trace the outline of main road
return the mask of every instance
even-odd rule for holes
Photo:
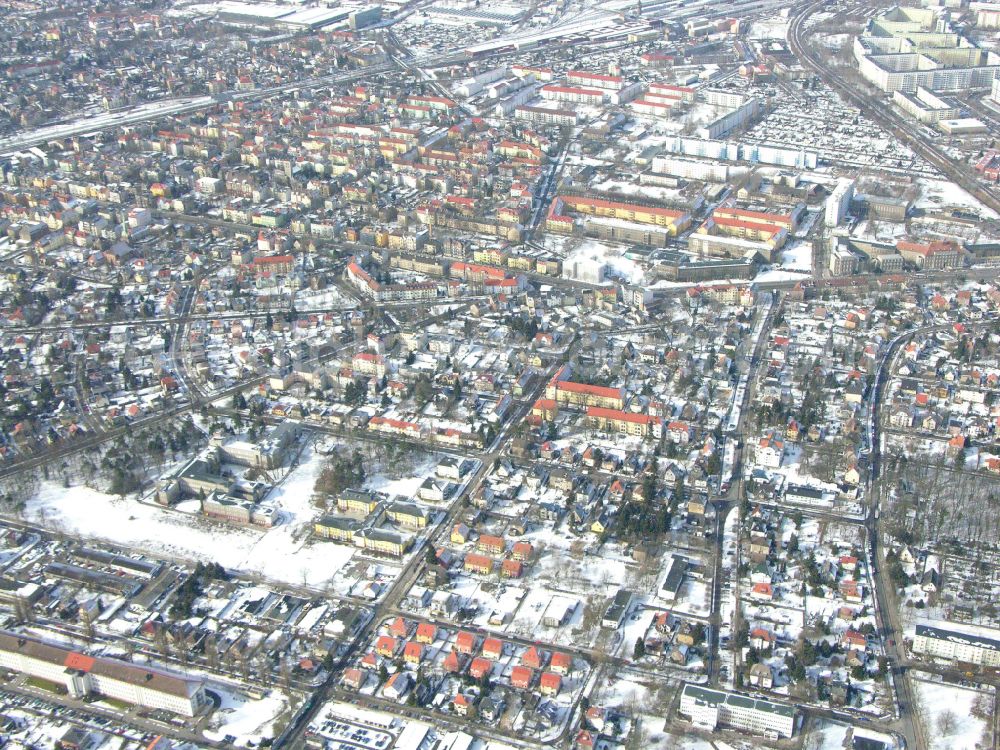
[[[575,337],[557,360],[550,364],[544,377],[540,378],[524,399],[522,406],[514,413],[487,450],[479,457],[480,465],[468,482],[465,491],[453,501],[444,519],[440,521],[421,547],[413,553],[410,559],[375,610],[373,618],[359,631],[350,648],[332,669],[328,678],[274,744],[275,748],[296,748],[302,746],[305,730],[329,697],[333,696],[343,670],[357,656],[357,648],[371,638],[385,618],[395,612],[406,593],[426,567],[423,550],[436,548],[442,538],[447,538],[459,514],[465,506],[464,500],[476,493],[492,469],[495,460],[501,456],[514,432],[521,423],[553,374],[570,358],[579,338]]]
[[[901,333],[891,340],[879,361],[868,402],[866,433],[868,460],[868,475],[866,485],[868,505],[865,523],[869,546],[870,566],[876,604],[875,618],[891,668],[890,675],[896,699],[902,732],[909,748],[928,748],[927,738],[919,717],[913,715],[915,705],[912,688],[904,667],[907,660],[902,644],[902,630],[893,599],[885,595],[894,585],[887,575],[887,566],[883,565],[885,551],[879,526],[881,485],[881,409],[886,385],[890,377],[896,356],[903,346],[915,337],[950,330],[954,324],[945,323],[920,327]],[[976,323],[969,327],[975,329],[988,324]]]

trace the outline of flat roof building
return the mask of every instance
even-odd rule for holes
[[[894,6],[871,20],[863,33],[854,40],[853,53],[862,76],[886,93],[896,92],[915,93],[919,87],[931,91],[963,91],[975,88],[989,88],[1000,66],[1000,54],[981,48],[955,30],[945,14],[939,14],[938,9]]]
[[[792,706],[749,697],[725,691],[714,690],[687,683],[682,692],[679,709],[680,713],[690,718],[695,726],[712,732],[721,727],[745,731],[774,739],[792,737],[796,728],[796,708]]]
[[[602,626],[606,628],[615,628],[619,627],[622,621],[627,614],[628,610],[631,605],[633,596],[632,592],[626,589],[619,589],[614,598],[608,607],[602,619]]]

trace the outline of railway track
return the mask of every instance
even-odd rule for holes
[[[962,167],[910,129],[882,100],[871,97],[857,88],[844,81],[828,67],[817,50],[804,36],[806,22],[811,15],[824,6],[825,0],[799,5],[789,28],[788,40],[792,50],[804,66],[816,74],[823,82],[874,122],[906,145],[935,168],[994,212],[1000,213],[1000,197],[982,185],[965,171]]]

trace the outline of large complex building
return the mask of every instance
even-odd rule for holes
[[[863,33],[855,39],[853,51],[862,76],[886,93],[896,92],[915,93],[919,87],[931,91],[955,91],[976,88],[989,88],[1000,66],[1000,55],[980,48],[952,28],[946,12],[935,8],[920,8],[896,6],[872,19]]]
[[[89,656],[58,645],[0,630],[0,665],[8,669],[65,686],[69,695],[74,698],[81,698],[91,695],[100,695],[150,709],[160,709],[192,717],[210,705],[212,701],[206,694],[202,680],[109,658]]]
[[[988,630],[996,636],[988,637],[980,634],[980,629],[974,630],[952,623],[942,623],[940,627],[923,623],[916,625],[912,648],[914,653],[942,659],[988,667],[1000,667],[1000,632]]]
[[[286,450],[298,435],[298,428],[293,423],[283,423],[276,426],[267,436],[256,442],[244,441],[225,441],[222,435],[215,435],[209,443],[219,451],[220,458],[224,461],[245,466],[270,470],[278,467],[283,462]]]
[[[958,243],[952,240],[923,243],[900,240],[896,242],[896,249],[903,259],[912,263],[922,270],[937,270],[960,267],[963,262],[963,252]]]
[[[961,108],[956,101],[938,95],[921,86],[917,86],[916,92],[912,94],[899,90],[892,92],[893,103],[920,122],[926,124],[935,124],[942,121],[959,119],[961,115]]]
[[[702,97],[707,104],[718,107],[724,110],[717,117],[697,130],[696,134],[699,138],[712,139],[723,137],[735,130],[744,126],[751,122],[762,110],[762,101],[754,97],[727,91],[706,90],[702,92]]]
[[[559,403],[577,406],[598,407],[608,409],[621,410],[624,406],[624,388],[607,387],[574,382],[564,379],[564,371],[560,370],[546,386],[546,397]]]
[[[682,693],[679,710],[681,714],[689,717],[695,726],[712,731],[720,727],[745,731],[771,738],[793,737],[796,726],[796,712],[795,707],[723,691],[714,690],[691,684],[686,684]]]
[[[384,284],[374,279],[353,257],[347,267],[345,274],[348,281],[364,295],[379,302],[396,301],[431,300],[439,297],[439,288],[436,282],[416,282],[401,284]]]
[[[798,208],[787,214],[778,214],[740,209],[724,204],[713,211],[712,215],[689,237],[688,246],[690,250],[704,256],[716,256],[736,258],[745,257],[748,253],[757,255],[769,262],[774,259],[775,251],[783,246],[790,232],[797,225]]]
[[[674,209],[652,206],[637,202],[629,202],[577,195],[562,195],[553,200],[546,221],[546,228],[551,231],[562,232],[572,232],[574,224],[572,213],[658,227],[662,227],[671,236],[675,236],[687,228],[691,221],[690,215],[684,211]]]

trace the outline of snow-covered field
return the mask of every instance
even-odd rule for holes
[[[357,551],[355,547],[311,538],[311,527],[320,510],[312,502],[316,480],[327,458],[314,450],[310,441],[306,440],[300,453],[301,464],[289,469],[276,470],[277,484],[260,504],[275,510],[275,524],[271,529],[218,522],[200,515],[198,499],[187,499],[170,509],[153,504],[149,496],[140,500],[132,496],[124,499],[82,486],[65,487],[45,481],[36,497],[26,503],[25,519],[53,530],[148,552],[155,556],[186,561],[214,561],[233,571],[262,576],[265,580],[309,586],[328,586],[344,594],[367,577],[352,562]],[[399,462],[391,468],[371,467],[364,486],[395,496],[413,497],[425,477],[432,474],[440,456],[422,453],[409,462]],[[392,567],[379,566],[379,578],[393,577],[397,571]]]
[[[66,488],[51,482],[44,483],[38,495],[27,504],[25,515],[28,520],[54,530],[137,548],[168,557],[218,562],[227,568],[248,573],[258,573],[269,579],[290,583],[316,585],[329,581],[352,559],[355,549],[342,545],[309,541],[308,527],[317,510],[310,503],[316,476],[321,467],[321,458],[312,456],[296,470],[264,501],[281,508],[282,522],[268,530],[220,524],[199,516],[165,509],[129,498],[124,499],[80,486]]]
[[[625,248],[591,239],[586,239],[579,246],[570,252],[564,260],[564,266],[569,265],[577,261],[588,261],[607,264],[610,269],[609,274],[625,280],[630,283],[642,283],[644,276],[643,270],[636,261],[624,256]]]
[[[795,270],[809,272],[812,270],[812,246],[807,242],[802,241],[792,244],[784,249],[781,254],[781,268],[785,270]]]
[[[642,185],[630,182],[610,180],[595,185],[594,189],[605,192],[615,192],[630,196],[643,197],[659,200],[668,200],[675,199],[681,196],[681,191],[676,188],[671,188],[653,185]]]
[[[974,690],[933,682],[915,679],[913,684],[920,701],[920,717],[923,722],[926,736],[931,744],[929,750],[976,750],[986,725],[985,721],[972,715],[977,700],[988,699],[987,712],[992,712],[992,697]]]
[[[211,729],[207,729],[204,733],[207,738],[214,741],[220,741],[229,734],[235,737],[235,745],[248,747],[249,743],[259,744],[262,738],[272,738],[280,728],[274,726],[275,721],[287,707],[287,698],[274,690],[259,700],[254,700],[242,695],[237,695],[219,691],[222,699],[221,705],[210,720]]]
[[[921,208],[927,211],[937,211],[954,208],[975,210],[982,218],[997,218],[997,214],[982,204],[960,187],[950,181],[924,178],[920,178],[921,196],[914,204],[914,208]]]
[[[762,40],[782,40],[786,38],[789,26],[789,20],[786,18],[777,17],[755,21],[751,26],[748,38]]]

